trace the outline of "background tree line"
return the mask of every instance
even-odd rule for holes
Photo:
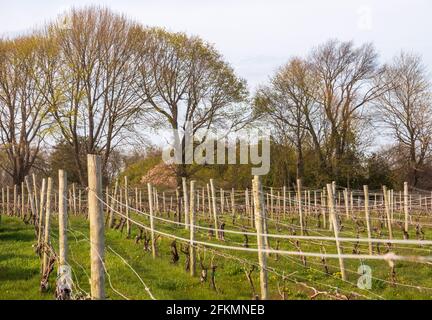
[[[223,128],[229,131],[248,126],[270,127],[273,133],[271,148],[271,171],[265,178],[267,184],[290,185],[299,177],[309,186],[319,186],[331,180],[352,187],[367,183],[373,187],[407,182],[420,188],[432,188],[431,144],[432,128],[430,78],[420,56],[401,52],[389,63],[381,64],[373,44],[355,45],[351,42],[330,40],[312,49],[306,57],[293,57],[253,94],[249,94],[245,80],[241,79],[213,46],[198,37],[147,27],[105,8],[89,7],[82,9],[74,9],[43,28],[19,37],[0,40],[0,165],[3,173],[0,178],[18,184],[30,173],[54,174],[58,168],[67,169],[71,181],[86,184],[86,153],[97,153],[102,156],[104,179],[108,183],[120,174],[130,171],[135,177],[144,176],[158,153],[143,133],[166,126],[173,129],[185,129],[186,123],[193,122],[193,133],[203,129]],[[182,176],[206,179],[210,175],[216,176],[228,187],[241,187],[250,182],[250,168],[238,165],[210,165],[203,168],[192,165],[177,165],[172,168],[178,184]]]

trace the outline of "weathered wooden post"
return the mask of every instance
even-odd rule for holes
[[[21,207],[22,213],[21,211],[22,217],[25,221],[26,216],[25,207],[25,191],[24,182],[22,182],[21,185]]]
[[[7,205],[7,216],[10,216],[10,189],[8,185],[6,188],[6,195],[7,201],[6,199]]]
[[[45,197],[46,181],[44,178],[42,181],[42,184],[40,196],[40,205],[38,217],[39,217],[38,237],[38,247],[40,250],[41,246],[43,233],[44,221],[44,211]]]
[[[331,184],[327,184],[328,202],[330,213],[330,217],[333,227],[335,238],[338,256],[339,256],[339,262],[342,280],[346,280],[346,276],[344,262],[343,258],[340,256],[344,253],[340,245],[339,238],[339,229],[338,220],[337,220],[334,202],[334,196],[333,192],[334,188]]]
[[[274,194],[273,187],[270,187],[270,215],[272,219],[274,216]]]
[[[52,178],[48,177],[48,182],[46,198],[45,218],[44,237],[43,258],[43,275],[47,270],[48,269],[50,254],[49,256],[48,248],[50,244],[50,232],[51,202],[51,198],[53,183]]]
[[[326,216],[326,196],[325,187],[324,187],[321,193],[321,210],[323,218],[323,227],[325,230],[327,221]]]
[[[105,284],[104,261],[104,249],[105,245],[104,232],[104,221],[102,204],[101,204],[100,199],[102,199],[102,182],[101,161],[100,156],[89,154],[87,158],[88,174],[88,205],[90,225],[90,240],[91,248],[90,252],[91,258],[91,297],[95,300],[101,300],[105,299]]]
[[[156,258],[155,235],[154,237],[154,220],[153,203],[154,199],[153,198],[152,191],[152,187],[150,183],[147,184],[148,188],[148,197],[149,205],[150,223],[151,243],[152,255],[153,259]]]
[[[13,188],[13,212],[12,214],[13,216],[17,216],[17,194],[18,196],[17,191],[17,185],[15,184]]]
[[[182,177],[183,195],[183,201],[185,220],[185,229],[188,230],[189,228],[189,202],[187,188],[186,178],[184,177]]]
[[[215,192],[214,183],[213,179],[210,179],[210,184],[212,203],[213,212],[214,224],[214,229],[216,237],[219,241],[218,223],[216,207],[216,197]]]
[[[292,213],[292,202],[291,195],[291,191],[288,191],[288,200],[290,213]]]
[[[129,209],[129,196],[128,179],[126,175],[124,178],[125,190],[124,189],[125,200],[125,205],[126,221],[127,238],[130,238],[131,233],[131,229]]]
[[[346,215],[347,219],[349,216],[349,211],[348,194],[348,189],[346,188],[344,188],[343,192],[344,200]]]
[[[202,204],[202,213],[204,217],[205,215],[205,208],[206,210],[205,205],[206,205],[205,194],[205,189],[203,186],[202,191],[202,198],[201,196]]]
[[[405,231],[407,235],[408,233],[409,223],[408,218],[409,220],[409,212],[408,195],[408,183],[406,182],[404,182],[404,205],[405,223]]]
[[[284,184],[283,189],[283,216],[285,219],[286,215],[286,187]]]
[[[71,292],[72,288],[71,269],[68,263],[68,248],[67,231],[68,227],[67,212],[67,173],[63,170],[59,170],[58,174],[59,180],[58,191],[59,199],[58,197],[59,227],[59,260],[57,276],[57,289],[56,291],[57,295],[62,297],[62,299],[70,299]]]
[[[366,185],[363,186],[364,192],[364,196],[365,200],[364,201],[365,213],[365,217],[367,230],[368,238],[371,239],[371,225],[369,213],[369,199],[368,186]],[[370,239],[368,242],[369,252],[369,254],[371,255],[373,254],[372,243]]]
[[[232,215],[234,220],[235,218],[235,212],[236,214],[235,209],[235,190],[236,189],[232,188],[231,195],[231,209]]]
[[[82,192],[80,188],[78,191],[78,214],[82,214]]]
[[[195,237],[194,231],[195,217],[195,181],[191,180],[193,181],[190,181],[190,246],[189,251],[190,263],[189,268],[190,266],[190,274],[191,276],[195,276],[196,271],[196,267],[195,262],[196,262],[195,251]]]
[[[109,226],[109,222],[110,210],[109,205],[110,201],[109,196],[109,187],[110,186],[106,185],[105,190],[105,213],[106,217],[104,218],[106,219],[105,222],[106,226],[110,227]]]
[[[385,207],[386,216],[387,220],[387,224],[389,235],[389,239],[392,239],[393,237],[391,220],[389,202],[390,202],[389,197],[390,191],[388,191],[386,186],[383,186],[383,192]]]
[[[118,187],[118,180],[116,180],[115,183],[114,192],[112,196],[111,203],[111,207],[109,215],[109,220],[108,225],[111,229],[113,227],[114,209],[115,207],[116,209],[116,199]]]
[[[302,209],[302,205],[301,200],[302,202],[301,189],[301,179],[297,179],[297,196],[298,208],[300,224],[301,233],[302,237],[304,234],[303,215]]]
[[[37,218],[37,210],[36,208],[32,190],[32,186],[29,180],[29,178],[27,175],[24,179],[28,192],[28,196],[30,204],[31,214],[32,214],[33,224],[35,225],[35,229],[36,228],[38,216]]]
[[[210,187],[208,183],[206,184],[207,190],[208,207],[209,220],[210,218],[211,220],[212,214],[212,202],[211,198],[212,199],[210,191]]]
[[[224,191],[221,187],[220,190],[220,208],[221,214],[223,217],[224,211]]]
[[[6,213],[5,208],[6,210],[5,201],[5,190],[3,186],[2,189],[2,214],[5,214]]]
[[[177,220],[180,224],[181,222],[181,211],[180,213],[181,209],[180,207],[181,203],[180,202],[179,187],[177,187],[175,191],[176,193],[176,210]]]
[[[35,174],[32,174],[33,190],[34,201],[36,210],[39,210],[39,196],[38,194],[37,183]],[[40,219],[39,212],[37,212],[38,219]]]
[[[77,215],[77,204],[76,189],[76,185],[74,182],[72,185],[72,192],[73,202],[72,200],[73,205],[73,209],[74,215]]]
[[[264,219],[264,200],[262,188],[260,178],[259,176],[254,176],[253,183],[253,192],[255,220],[256,230],[257,234],[258,256],[260,268],[260,279],[261,299],[266,301],[269,297],[268,286],[267,263],[267,256],[263,249],[265,249],[264,238],[262,235],[264,231],[263,225]]]
[[[159,201],[158,192],[156,187],[154,187],[155,204],[156,208],[156,213],[159,214],[160,212],[159,205]]]
[[[59,198],[59,263],[60,267],[67,264],[68,258],[68,253],[67,230],[68,226],[67,213],[67,191],[66,193],[67,187],[67,173],[63,170],[59,170],[59,192],[58,190]]]

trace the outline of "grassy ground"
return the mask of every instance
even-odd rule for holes
[[[319,258],[307,258],[306,266],[302,265],[301,257],[277,256],[271,255],[268,260],[270,268],[274,271],[269,273],[270,296],[274,299],[281,299],[280,291],[285,291],[286,299],[308,299],[315,293],[311,287],[330,294],[320,294],[315,298],[323,299],[340,294],[357,299],[371,298],[400,299],[432,299],[432,290],[415,288],[409,286],[432,287],[432,270],[430,265],[401,262],[396,262],[396,286],[390,283],[390,269],[386,261],[362,261],[372,268],[373,280],[371,290],[360,290],[356,285],[358,277],[357,270],[361,263],[357,260],[346,260],[348,282],[341,281],[337,260],[327,259],[328,274]],[[211,288],[208,280],[201,285],[199,276],[192,278],[185,270],[185,255],[180,252],[180,261],[173,265],[170,260],[170,244],[172,240],[162,237],[157,241],[158,257],[153,260],[150,252],[144,251],[142,243],[135,244],[133,239],[138,232],[137,228],[133,225],[131,239],[126,239],[125,234],[117,230],[106,230],[106,244],[124,258],[146,283],[156,299],[250,299],[252,295],[252,288],[246,277],[245,270],[250,270],[250,266],[242,260],[257,263],[256,253],[224,251],[218,248],[215,255],[207,249],[205,253],[204,264],[208,267],[213,256],[213,262],[216,266],[216,281],[217,291]],[[54,299],[55,272],[51,275],[49,293],[39,293],[40,269],[40,261],[33,248],[35,237],[33,227],[16,218],[2,216],[0,227],[0,299]],[[71,217],[69,222],[70,228],[68,235],[70,251],[69,258],[74,274],[74,282],[77,289],[83,293],[90,292],[88,280],[90,271],[89,257],[88,222],[83,217]],[[109,299],[121,299],[125,296],[132,299],[149,299],[149,296],[134,272],[115,254],[108,249],[106,254],[107,282],[107,294]],[[431,255],[430,248],[416,246],[408,248],[399,247],[392,250],[399,254],[414,254]],[[188,233],[183,228],[157,224],[158,229],[188,238]],[[226,235],[225,245],[241,246],[244,240],[242,235]],[[319,252],[321,247],[320,243],[303,241],[300,245],[303,251]],[[54,217],[51,231],[53,248],[57,249],[57,222]],[[270,223],[269,232],[290,234],[289,228],[279,225],[278,229]],[[283,240],[279,245],[280,249],[297,250],[293,243]],[[254,287],[259,289],[258,270],[251,273]],[[197,239],[209,241],[207,232],[198,232]],[[335,252],[334,244],[324,243],[327,253]],[[230,219],[226,219],[227,229],[235,229],[239,224],[233,225]],[[353,245],[348,243],[344,249],[345,253],[351,253]],[[361,252],[367,252],[367,244],[361,244],[360,248]],[[345,236],[350,236],[349,225],[345,224],[347,230]],[[282,273],[288,276],[286,282],[281,279]],[[426,238],[431,238],[430,230],[426,230]],[[250,247],[254,246],[254,239],[249,239]],[[276,240],[271,240],[272,247],[276,247]],[[402,238],[397,230],[395,237]],[[332,234],[322,230],[323,235]],[[385,245],[380,248],[385,251]]]

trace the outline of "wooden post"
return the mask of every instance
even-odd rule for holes
[[[274,196],[273,187],[270,187],[270,215],[272,219],[274,215]]]
[[[326,221],[327,223],[326,216],[326,194],[325,189],[324,187],[321,193],[321,210],[323,218],[323,227],[325,230],[326,226]]]
[[[6,188],[7,208],[7,215],[10,216],[10,189],[8,185]]]
[[[254,213],[255,211],[255,221],[257,236],[258,252],[258,256],[260,268],[260,279],[261,299],[266,301],[269,297],[268,288],[267,261],[267,255],[263,250],[265,246],[264,243],[264,238],[262,235],[264,231],[263,226],[264,218],[263,220],[264,212],[264,200],[262,188],[260,178],[259,176],[254,176],[253,183]]]
[[[21,185],[21,207],[22,213],[21,211],[22,217],[25,221],[26,214],[25,209],[25,191],[24,182],[22,182]]]
[[[409,215],[408,198],[408,183],[406,182],[404,182],[404,205],[405,223],[405,231],[408,235],[408,233],[409,221],[408,223]]]
[[[3,214],[7,213],[5,211],[6,208],[5,203],[5,190],[3,186],[2,189],[2,214]]]
[[[109,186],[107,185],[105,189],[105,203],[106,201],[105,208],[105,212],[106,216],[105,219],[106,219],[105,223],[109,228],[109,224],[110,210],[109,205],[110,201],[109,196]]]
[[[246,198],[246,204],[247,210],[249,217],[250,221],[250,225],[253,229],[255,227],[255,223],[254,212],[252,209],[251,200],[250,202],[249,191],[247,187],[245,192]]]
[[[46,197],[45,219],[44,235],[44,239],[43,260],[43,274],[45,273],[48,267],[49,261],[49,252],[47,251],[48,247],[50,244],[50,228],[51,206],[51,199],[52,189],[53,185],[52,178],[49,177],[48,180],[47,192]]]
[[[117,195],[118,185],[118,180],[116,180],[115,183],[114,192],[112,196],[111,203],[111,207],[109,215],[109,221],[108,225],[111,229],[113,226],[113,220],[114,212],[114,208],[116,208],[116,204],[115,200]]]
[[[205,215],[205,206],[206,202],[205,197],[205,188],[202,188],[202,208],[203,218]]]
[[[158,194],[156,186],[154,189],[155,201],[156,209],[156,213],[159,214],[160,212],[159,203],[159,199]]]
[[[386,186],[383,186],[383,193],[385,205],[385,209],[387,221],[387,225],[389,234],[389,239],[392,239],[393,237],[392,229],[390,212],[389,201],[390,201],[389,198],[390,191],[389,190],[388,191]]]
[[[235,190],[236,189],[232,188],[231,195],[231,208],[233,219],[235,219]]]
[[[71,209],[72,214],[74,214],[74,215],[76,214],[72,211],[74,210],[73,207],[73,197],[72,188],[70,188],[68,192],[69,196],[69,206]]]
[[[148,188],[148,197],[149,205],[150,223],[151,243],[152,255],[153,259],[156,258],[155,235],[154,237],[154,219],[153,204],[152,187],[150,183],[147,184]]]
[[[125,200],[125,209],[126,217],[126,222],[127,238],[130,238],[131,233],[131,229],[129,209],[129,200],[128,179],[126,175],[124,178],[125,190],[124,189]]]
[[[299,179],[297,179],[297,196],[298,208],[300,224],[301,234],[303,237],[304,233],[303,218],[302,205],[301,200],[302,202],[301,191],[301,180]]]
[[[38,238],[38,245],[40,249],[40,247],[42,240],[43,233],[44,219],[44,204],[45,200],[44,200],[46,184],[46,180],[44,178],[42,181],[42,186],[40,196],[40,202],[39,215],[38,213],[39,219]]]
[[[348,194],[348,189],[346,188],[345,187],[343,191],[344,199],[345,208],[347,219],[349,216],[349,211]]]
[[[72,185],[72,189],[73,205],[73,211],[76,216],[77,213],[77,203],[76,199],[77,201],[76,194],[76,185],[74,182]]]
[[[102,199],[102,182],[101,161],[100,156],[89,154],[87,158],[88,174],[88,205],[90,225],[90,240],[91,248],[90,252],[91,258],[91,297],[95,300],[101,300],[105,299],[105,283],[104,260],[104,249],[105,245],[104,232],[104,221],[102,204],[101,204],[100,199]]]
[[[221,214],[223,217],[224,211],[224,191],[221,187],[220,190],[220,206]]]
[[[17,195],[18,197],[17,190],[17,186],[15,183],[13,190],[13,214],[11,215],[15,216],[19,215],[17,213]]]
[[[187,188],[186,178],[184,177],[182,177],[183,195],[183,202],[185,218],[185,229],[188,230],[189,228],[189,202]]]
[[[216,197],[215,192],[214,183],[213,179],[210,179],[210,184],[212,203],[213,211],[214,225],[214,229],[216,237],[219,241],[218,225],[218,222],[216,208]]]
[[[82,192],[80,188],[78,191],[78,214],[81,214],[82,212]]]
[[[333,227],[335,238],[337,250],[337,252],[339,256],[339,262],[342,280],[346,280],[346,276],[343,257],[342,259],[341,254],[343,254],[343,251],[340,245],[339,238],[339,227],[335,209],[334,200],[334,196],[333,192],[334,188],[331,184],[327,184],[328,201],[330,212],[330,216]]]
[[[30,206],[33,222],[36,228],[37,218],[38,220],[37,214],[37,210],[36,208],[34,199],[33,194],[32,186],[29,180],[29,178],[27,175],[24,179],[28,192],[28,196],[30,204]]]
[[[58,213],[57,207],[58,209],[57,202],[57,193],[54,193],[54,205],[53,209],[54,207],[54,212],[57,212]]]
[[[179,188],[179,187],[177,187],[176,190],[176,210],[177,220],[180,224],[181,220],[180,203]]]
[[[212,202],[211,198],[212,199],[210,191],[210,187],[208,183],[206,184],[207,190],[208,205],[208,209],[209,219],[211,219],[212,215]]]
[[[368,186],[366,185],[363,186],[364,192],[364,196],[365,200],[364,201],[365,213],[365,217],[367,230],[368,238],[371,239],[371,225],[369,213],[369,199]],[[373,250],[372,243],[369,239],[368,244],[369,250],[369,254],[371,255],[373,254]]]
[[[68,263],[68,252],[67,231],[68,225],[67,214],[67,175],[65,171],[59,170],[58,174],[59,180],[58,193],[59,197],[58,200],[59,208],[58,206],[59,220],[59,260],[57,274],[57,294],[65,293],[68,300],[70,297],[72,280],[71,277],[71,269]]]
[[[68,225],[67,214],[67,191],[66,193],[67,187],[67,175],[65,171],[59,169],[59,192],[58,190],[59,198],[59,266],[66,265],[68,260],[68,253],[67,232]]]
[[[292,202],[291,195],[291,191],[288,191],[288,200],[290,213],[292,213]]]
[[[315,216],[318,216],[317,203],[317,193],[315,189],[314,192],[314,212]]]
[[[38,194],[36,178],[35,174],[32,174],[33,190],[34,201],[37,214],[37,219],[40,219],[39,212],[38,213],[39,207]]]
[[[391,223],[393,223],[394,217],[394,191],[392,188],[390,191],[390,211]]]
[[[286,187],[284,184],[283,189],[283,216],[285,219],[286,215]]]
[[[194,236],[195,210],[195,181],[191,180],[193,181],[190,181],[190,246],[189,251],[190,263],[189,268],[190,266],[190,274],[192,277],[195,276],[196,271],[196,267],[195,262],[196,262],[194,242],[195,240]]]

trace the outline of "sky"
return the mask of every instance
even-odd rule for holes
[[[184,0],[180,1],[168,0],[116,0],[95,1],[39,0],[20,0],[10,1],[0,0],[0,36],[13,36],[27,32],[44,24],[71,7],[80,7],[88,5],[98,5],[108,7],[117,12],[123,13],[145,25],[164,27],[171,31],[180,31],[199,36],[213,44],[233,67],[238,75],[247,80],[252,93],[259,84],[265,84],[271,75],[292,56],[305,56],[314,47],[331,38],[335,38],[343,41],[352,40],[359,45],[365,42],[373,42],[379,54],[382,62],[390,61],[393,56],[403,50],[417,53],[423,56],[425,65],[431,70],[432,66],[432,43],[430,39],[432,28],[432,0],[377,0],[373,1],[353,0],[230,0]]]

